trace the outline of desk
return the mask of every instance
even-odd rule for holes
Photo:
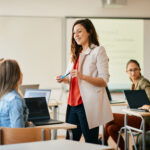
[[[52,108],[53,114],[53,119],[58,120],[58,106],[62,105],[62,102],[60,101],[54,100],[50,100],[49,104],[48,105],[49,108]],[[54,133],[54,139],[58,138],[57,137],[57,130],[54,130],[53,135]]]
[[[124,102],[126,103],[110,103],[112,107],[113,106],[128,106],[128,103]]]
[[[133,111],[129,109],[124,109],[123,112],[125,112],[125,150],[129,149],[128,148],[128,142],[126,141],[128,141],[127,137],[128,139],[127,135],[127,131],[128,129],[131,134],[131,135],[133,139],[133,135],[131,131],[132,130],[134,130],[135,131],[143,134],[143,150],[145,150],[145,122],[144,117],[150,117],[150,112],[141,112]],[[141,118],[142,120],[141,125],[142,123],[142,127],[140,129],[134,128],[130,126],[127,125],[127,114],[136,116]]]
[[[68,130],[70,138],[71,139],[73,139],[72,130],[70,129],[74,129],[78,127],[77,126],[72,124],[67,123],[63,123],[61,124],[56,124],[50,125],[36,126],[36,128],[40,128],[38,127],[43,128],[50,128],[48,129],[53,130],[64,129]],[[54,139],[56,139],[55,134],[53,138]]]
[[[81,142],[77,142],[68,140],[53,140],[49,141],[44,141],[38,142],[26,143],[18,144],[8,145],[4,145],[0,146],[0,149],[3,150],[114,150],[111,147],[105,146],[94,144],[85,143]]]
[[[53,112],[53,119],[56,119],[57,121],[58,117],[58,113],[57,115],[58,110],[58,106],[62,105],[62,102],[61,101],[51,100],[50,101],[48,105],[49,108],[52,108]]]

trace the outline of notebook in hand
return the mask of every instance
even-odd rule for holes
[[[30,121],[34,123],[34,125],[38,126],[42,125],[46,125],[57,124],[63,123],[62,121],[51,119],[47,104],[45,97],[33,97],[31,98],[25,98],[25,101],[27,106],[29,110],[29,111],[28,121]]]
[[[144,106],[142,105],[150,105],[150,102],[146,94],[145,90],[124,90],[124,93],[127,100],[129,106],[131,110],[137,111],[141,111],[146,112],[146,110],[143,110],[137,108]]]

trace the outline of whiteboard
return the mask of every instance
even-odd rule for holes
[[[109,64],[110,80],[108,84],[109,88],[112,90],[129,89],[131,86],[131,82],[127,74],[126,73],[126,63],[131,59],[136,59],[140,64],[142,70],[142,74],[147,75],[148,73],[149,68],[145,68],[144,65],[144,59],[147,49],[150,45],[146,41],[148,41],[148,37],[147,40],[145,39],[145,35],[149,33],[145,32],[145,20],[141,19],[129,19],[107,18],[90,18],[94,25],[98,34],[100,44],[104,46],[106,50],[106,52],[109,58]],[[66,32],[67,30],[66,38],[67,56],[66,56],[68,61],[69,59],[70,51],[71,35],[73,23],[77,20],[82,18],[69,18],[68,16],[66,23]],[[144,46],[146,42],[149,46]]]
[[[58,88],[61,86],[56,81],[56,76],[62,72],[62,22],[61,18],[39,17],[14,17],[12,16],[8,17],[0,17],[0,58],[16,59],[20,65],[21,69],[23,73],[23,84],[40,84],[40,88]]]

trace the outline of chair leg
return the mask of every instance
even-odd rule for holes
[[[122,127],[119,132],[119,137],[118,135],[117,143],[116,150],[118,150],[120,139],[121,134],[123,129],[125,128],[123,127]]]
[[[135,150],[137,150],[137,148],[134,138],[133,134],[131,130],[132,129],[128,129],[132,138],[133,143],[134,147]]]
[[[45,139],[44,134],[45,136],[44,129],[41,129],[42,141],[46,140]]]
[[[2,145],[2,134],[1,136],[2,132],[1,127],[0,129],[0,145]]]

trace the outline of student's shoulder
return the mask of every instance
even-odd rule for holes
[[[150,81],[142,76],[140,80],[140,85],[143,87],[150,87]]]
[[[18,92],[15,90],[13,90],[11,91],[5,95],[4,95],[3,99],[6,101],[10,102],[15,101],[22,101],[22,99]]]

